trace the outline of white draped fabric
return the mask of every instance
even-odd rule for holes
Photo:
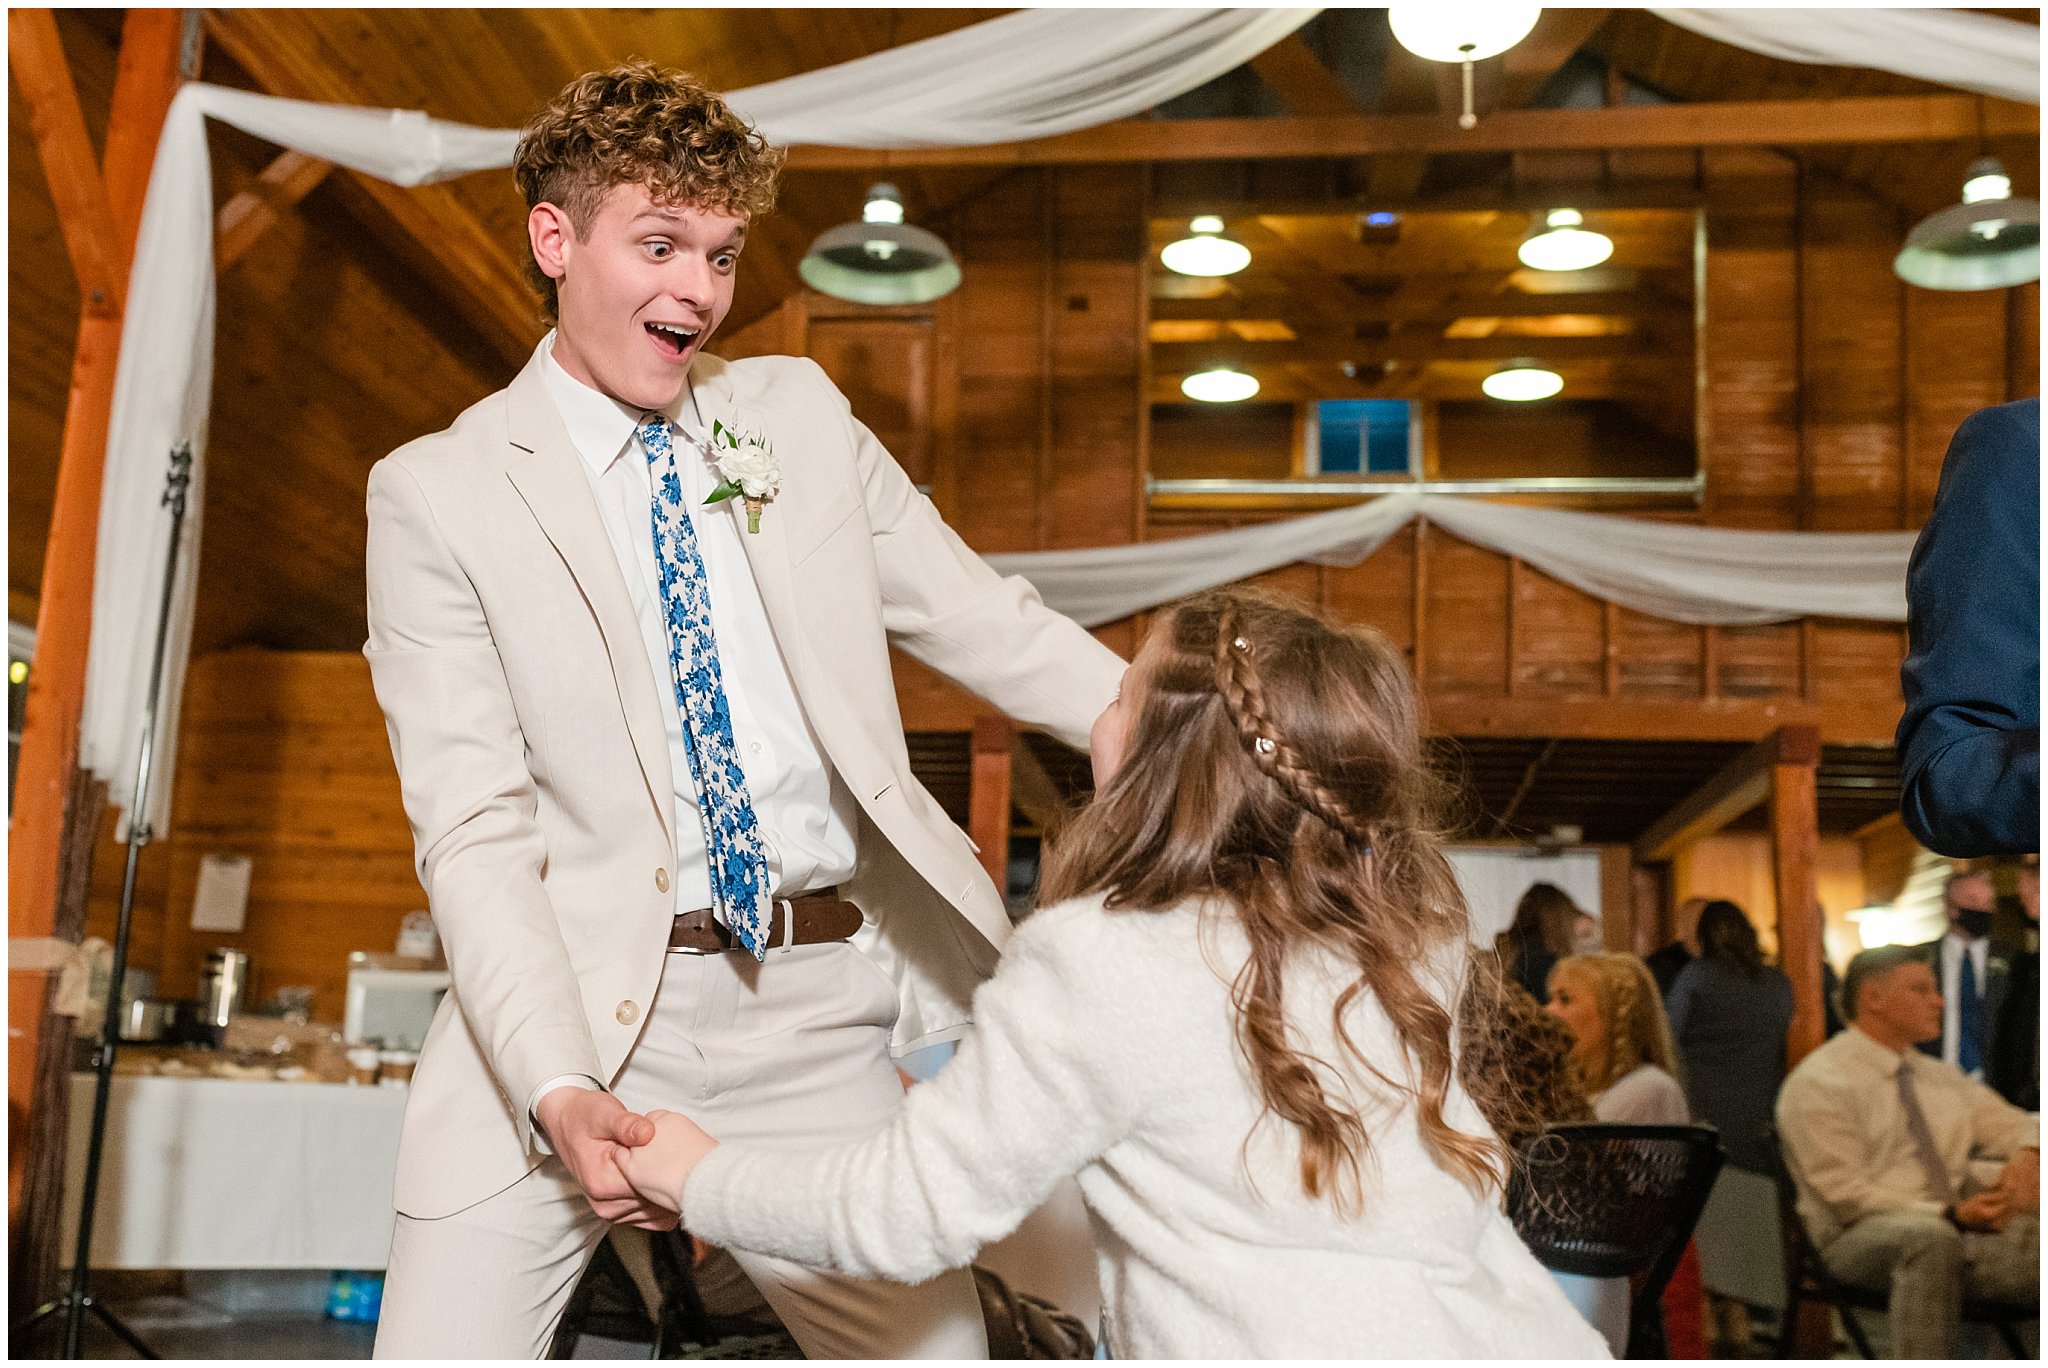
[[[1890,8],[1765,9],[1761,8],[1651,9],[1657,16],[1701,35],[1772,58],[1802,63],[1865,67],[2022,102],[2040,104],[2040,29],[2024,22],[1957,9]]]
[[[1357,565],[1418,515],[1468,542],[1510,555],[1591,594],[1666,619],[1698,624],[1758,624],[1814,615],[1903,622],[1906,568],[1915,532],[1839,533],[1770,532],[1704,528],[1617,516],[1484,503],[1458,497],[1417,493],[1390,495],[1356,507],[1174,540],[1099,548],[987,556],[999,571],[1028,578],[1051,606],[1088,626],[1108,622],[1177,598],[1299,561],[1341,566]]]
[[[287,100],[194,83],[183,87],[171,106],[157,149],[129,289],[110,428],[96,565],[92,638],[80,738],[80,762],[108,784],[112,803],[130,809],[170,532],[163,496],[169,450],[188,442],[194,454],[193,481],[168,638],[162,702],[147,804],[148,824],[159,835],[166,829],[179,708],[192,628],[215,334],[212,189],[204,120],[215,117],[267,141],[407,186],[510,165],[518,134],[436,120],[416,111],[349,108]],[[1195,88],[1294,31],[1317,10],[1031,10],[843,65],[733,93],[729,99],[773,142],[876,146],[1017,141],[1123,117]]]

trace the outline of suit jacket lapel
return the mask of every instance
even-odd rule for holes
[[[670,841],[674,845],[674,790],[660,699],[637,622],[613,549],[605,531],[580,460],[542,381],[543,357],[538,354],[508,389],[510,442],[525,453],[510,465],[507,474],[576,581],[600,626],[624,715],[643,776]]]
[[[786,533],[786,520],[774,500],[764,508],[758,534],[746,531],[743,500],[736,496],[724,504],[725,514],[738,520],[742,543],[773,633],[801,698],[804,688],[798,604],[795,594]],[[746,411],[737,405],[726,362],[700,353],[690,372],[693,392],[707,436],[715,420],[744,431],[764,429],[763,415]],[[788,483],[787,453],[783,480]]]

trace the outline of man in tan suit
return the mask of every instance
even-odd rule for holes
[[[728,310],[748,223],[770,207],[780,158],[709,93],[680,75],[638,63],[576,80],[526,129],[516,164],[536,266],[558,324],[510,386],[376,465],[368,486],[368,655],[453,986],[421,1052],[399,1155],[394,1243],[376,1352],[387,1357],[539,1357],[590,1252],[613,1221],[660,1229],[674,1218],[635,1197],[615,1157],[653,1134],[642,1111],[678,1107],[724,1137],[813,1141],[879,1127],[901,1098],[890,1056],[955,1037],[1010,925],[973,849],[911,775],[887,655],[892,642],[1012,715],[1079,746],[1116,691],[1124,663],[1017,580],[997,577],[949,530],[813,362],[780,356],[725,364],[701,350]],[[915,1288],[868,1283],[746,1255],[741,1262],[811,1357],[984,1356],[972,1281],[961,1271]]]

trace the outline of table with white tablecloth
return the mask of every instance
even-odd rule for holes
[[[92,1252],[94,1267],[210,1269],[383,1269],[392,1234],[395,1161],[407,1089],[402,1087],[122,1075],[113,1080]],[[89,1074],[73,1075],[63,1250],[67,1261],[75,1244],[95,1079]]]

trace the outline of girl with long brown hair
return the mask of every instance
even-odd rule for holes
[[[627,1175],[648,1199],[679,1208],[698,1237],[867,1276],[917,1280],[963,1262],[1034,1209],[1059,1178],[1075,1174],[1092,1214],[1110,1347],[1117,1357],[1306,1356],[1606,1357],[1605,1347],[1520,1242],[1500,1209],[1504,1151],[1461,1081],[1455,1027],[1468,953],[1465,904],[1432,829],[1436,787],[1424,764],[1413,692],[1401,659],[1375,632],[1336,628],[1260,596],[1208,593],[1162,613],[1095,734],[1096,795],[1049,850],[1041,909],[1023,923],[975,1003],[976,1029],[936,1079],[914,1089],[890,1127],[852,1146],[794,1152],[716,1143],[681,1116],[656,1112],[657,1140],[620,1156]]]

